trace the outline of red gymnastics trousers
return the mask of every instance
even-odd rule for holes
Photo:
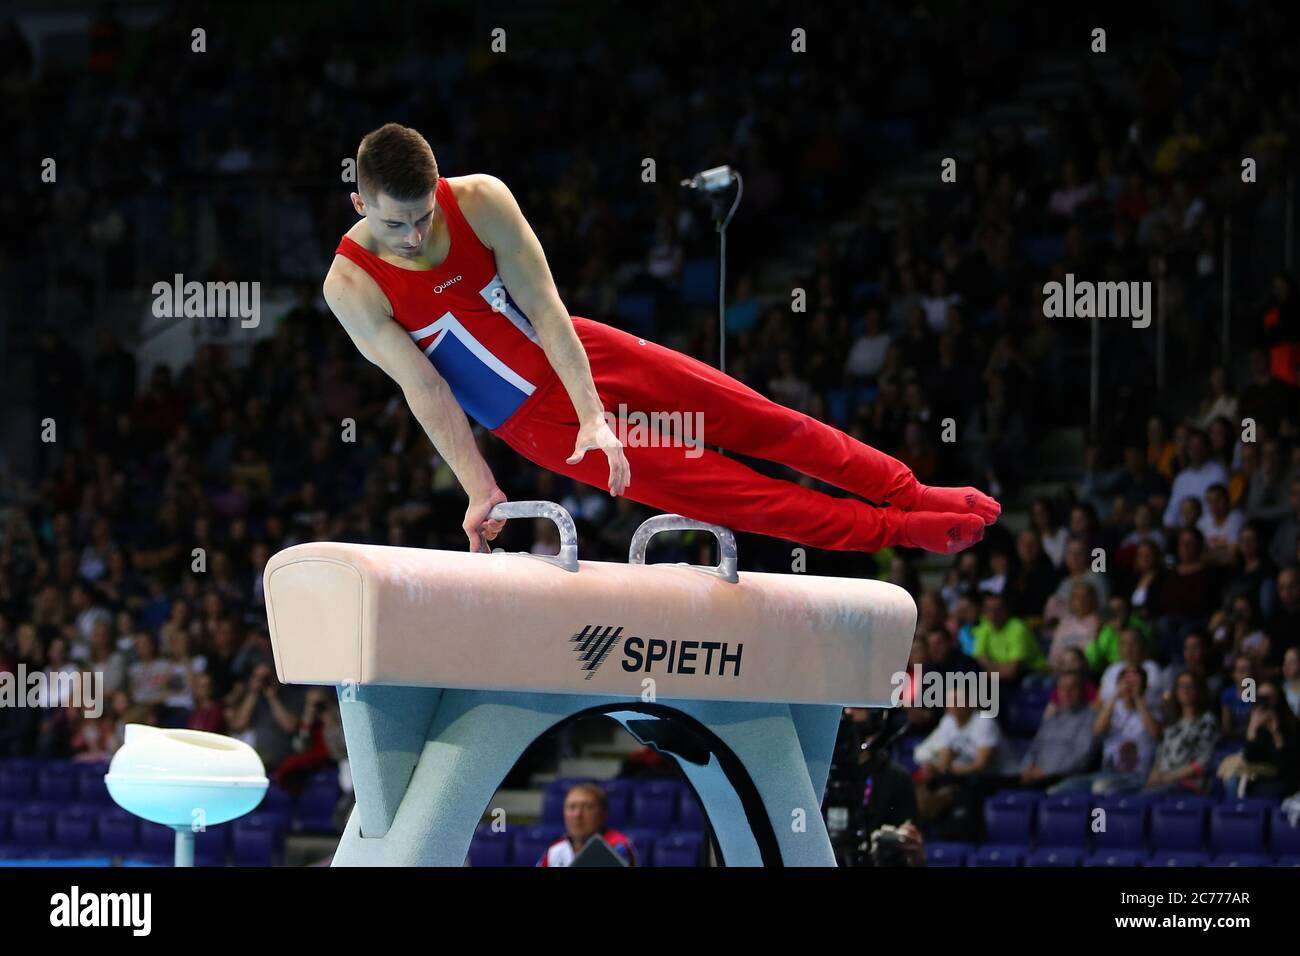
[[[905,521],[922,487],[905,464],[811,417],[779,405],[722,372],[698,360],[595,321],[575,316],[572,321],[589,360],[596,389],[607,414],[677,412],[690,417],[702,412],[702,442],[734,453],[776,462],[885,507],[846,497],[835,497],[792,482],[764,476],[740,462],[702,446],[687,447],[624,441],[631,478],[625,496],[654,508],[741,531],[767,535],[822,549],[876,551],[892,545],[919,546],[909,535]],[[545,468],[598,488],[608,487],[609,462],[603,453],[591,449],[577,465],[565,462],[573,454],[578,428],[577,416],[563,383],[553,371],[494,433],[524,457]],[[610,422],[621,439],[618,422]]]

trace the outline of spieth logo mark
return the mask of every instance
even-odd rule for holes
[[[585,679],[590,680],[594,675],[595,670],[604,662],[621,638],[622,627],[607,626],[603,627],[588,625],[571,637],[570,641],[577,645],[574,649],[577,654],[582,668],[586,673]]]
[[[463,275],[456,275],[455,277],[445,282],[434,285],[434,293],[440,293],[449,286],[462,280]]]

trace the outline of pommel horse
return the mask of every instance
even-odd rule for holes
[[[568,512],[552,502],[514,502],[496,506],[492,518],[550,517],[560,527],[560,554],[475,553],[328,542],[301,543],[274,554],[264,569],[266,606],[278,677],[283,683],[336,685],[357,801],[334,856],[333,865],[463,866],[473,834],[502,780],[536,738],[561,723],[599,714],[616,720],[639,740],[676,759],[704,808],[725,866],[836,865],[820,808],[843,706],[889,707],[892,675],[906,667],[918,610],[906,590],[880,581],[737,571],[735,540],[730,530],[669,514],[643,522],[633,537],[628,564],[578,560],[575,526]],[[704,529],[719,539],[719,566],[645,565],[646,544],[658,531]]]

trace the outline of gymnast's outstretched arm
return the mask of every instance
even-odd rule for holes
[[[467,417],[448,385],[410,337],[393,318],[387,298],[370,277],[344,257],[337,255],[322,288],[327,302],[363,356],[390,376],[401,388],[409,408],[470,498],[463,526],[473,551],[483,549],[482,537],[490,541],[499,533],[505,522],[486,518],[493,505],[506,500],[476,443]]]

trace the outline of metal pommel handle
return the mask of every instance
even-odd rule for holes
[[[738,583],[737,564],[737,547],[732,531],[722,526],[698,521],[675,514],[665,514],[649,518],[638,527],[632,538],[629,554],[629,564],[644,564],[647,547],[651,537],[659,532],[685,530],[698,530],[711,532],[719,542],[720,564],[707,570],[732,583]]]
[[[556,502],[535,500],[506,502],[495,505],[489,513],[489,519],[500,520],[519,518],[545,518],[554,522],[558,527],[560,538],[560,550],[555,559],[564,568],[574,572],[578,572],[577,541],[576,528],[570,513]]]

